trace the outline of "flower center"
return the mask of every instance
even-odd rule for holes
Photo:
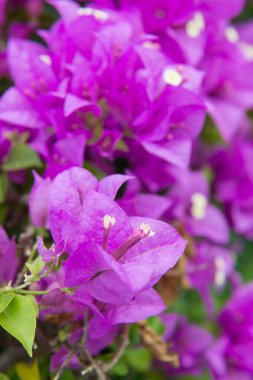
[[[240,47],[245,58],[249,61],[253,61],[253,45],[249,44],[245,42],[240,42]]]
[[[147,237],[151,237],[155,235],[155,233],[151,228],[149,224],[141,223],[137,229],[125,240],[119,248],[118,248],[111,254],[116,260],[120,260],[130,248],[137,244],[140,240]],[[107,249],[108,241],[111,229],[115,224],[117,219],[113,216],[109,215],[105,215],[102,220],[103,222],[104,229],[103,233],[103,237],[102,248],[106,251]]]
[[[191,199],[192,204],[191,209],[191,213],[194,218],[199,220],[204,218],[206,214],[206,210],[208,203],[208,201],[204,194],[200,193],[194,193]]]
[[[168,68],[164,70],[163,77],[165,83],[169,85],[176,86],[180,86],[182,83],[183,82],[183,78],[181,74],[177,71],[174,69]]]
[[[118,261],[125,255],[127,251],[142,240],[143,238],[150,237],[154,236],[156,234],[152,230],[149,224],[146,224],[142,223],[123,243],[123,244],[112,253],[112,256]]]
[[[111,227],[115,225],[116,221],[116,218],[112,216],[108,215],[105,215],[103,218],[103,224],[104,228],[103,237],[103,241],[102,246],[105,251],[106,251],[109,237],[110,233]]]
[[[199,37],[199,36],[205,27],[205,22],[203,17],[201,13],[197,12],[192,19],[187,22],[186,27],[186,32],[188,36],[192,38],[196,38]]]
[[[86,15],[87,16],[93,16],[96,20],[101,21],[106,21],[109,17],[108,13],[102,10],[91,8],[85,7],[87,8],[79,8],[77,12],[80,16]]]
[[[48,66],[51,66],[52,65],[52,61],[49,55],[43,54],[39,56],[39,58],[42,62]]]
[[[216,285],[217,286],[223,286],[225,282],[226,278],[226,265],[225,261],[222,256],[217,256],[215,259],[215,268],[216,266],[215,277],[214,281]]]
[[[226,28],[225,33],[225,35],[227,39],[230,43],[235,43],[239,41],[239,35],[237,31],[234,27],[230,26],[231,27]]]

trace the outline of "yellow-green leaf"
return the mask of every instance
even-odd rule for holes
[[[15,294],[13,293],[9,293],[5,294],[0,294],[0,313],[2,313],[6,308],[12,300]]]
[[[38,365],[37,361],[34,361],[30,364],[20,362],[15,365],[15,369],[20,379],[21,380],[40,380],[39,368]]]
[[[33,276],[35,276],[39,275],[43,268],[44,268],[45,264],[41,257],[39,256],[38,256],[33,263],[26,263],[26,265]]]

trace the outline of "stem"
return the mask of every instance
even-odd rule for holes
[[[53,379],[54,380],[59,380],[59,379],[61,376],[64,370],[68,365],[71,361],[73,357],[76,352],[77,346],[77,344],[76,344],[69,353],[63,363]]]
[[[97,380],[106,380],[106,376],[102,369],[101,369],[99,365],[92,356],[89,352],[87,348],[87,343],[88,323],[88,310],[85,311],[84,324],[85,322],[84,327],[83,336],[81,342],[81,348],[89,362],[90,362],[91,366],[87,368],[87,370],[83,372],[83,374],[84,376],[90,372],[92,368],[96,375]]]
[[[15,294],[33,295],[44,295],[49,293],[50,292],[46,290],[44,291],[40,291],[24,290],[17,290],[16,289]]]
[[[129,331],[129,327],[130,326],[126,325],[124,327],[123,333],[121,337],[121,343],[115,355],[110,362],[104,365],[104,369],[106,373],[107,372],[111,370],[117,363],[120,359],[124,353],[127,346],[129,342],[128,337]]]

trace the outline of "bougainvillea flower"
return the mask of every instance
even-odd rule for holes
[[[236,140],[233,145],[227,149],[220,149],[213,153],[210,162],[216,174],[216,178],[215,179],[217,196],[223,201],[231,223],[234,228],[238,233],[249,237],[253,236],[252,211],[253,202],[252,193],[253,186],[252,177],[252,167],[251,163],[252,149],[252,141],[248,138],[247,141],[243,140]]]
[[[212,343],[213,339],[210,333],[203,328],[197,325],[189,323],[186,318],[176,314],[162,314],[161,319],[165,326],[165,331],[164,338],[170,343],[172,351],[178,353],[179,357],[179,368],[175,369],[168,364],[162,364],[167,374],[171,376],[176,375],[182,375],[200,376],[207,367],[207,362],[205,358],[206,352]]]
[[[179,172],[177,174],[177,178],[176,185],[172,189],[169,195],[172,205],[171,209],[168,214],[168,217],[180,220],[185,226],[187,231],[194,236],[203,236],[215,242],[223,244],[228,242],[229,236],[228,224],[222,212],[216,207],[210,204],[209,199],[209,192],[208,183],[203,173],[199,172]]]
[[[252,297],[252,283],[250,283],[240,287],[233,293],[231,298],[225,306],[219,317],[219,322],[222,332],[221,336],[208,353],[208,357],[215,379],[233,379],[238,378],[248,380],[252,377],[253,371],[252,361],[250,359],[250,353],[252,350],[252,315],[250,311],[252,307],[253,298]]]
[[[62,219],[62,238],[66,239],[70,233],[71,235],[68,239],[68,246],[72,246],[72,252],[65,265],[66,285],[73,287],[87,283],[87,288],[91,295],[101,301],[112,303],[124,302],[131,299],[136,292],[150,287],[156,283],[162,275],[174,265],[184,250],[185,242],[169,225],[151,219],[134,217],[128,218],[120,207],[106,196],[95,192],[92,192],[86,196],[85,207],[81,210],[80,215],[76,220],[63,213],[58,216]],[[76,226],[75,232],[70,231],[73,221]],[[57,215],[54,215],[54,225],[57,220]],[[51,229],[54,236],[54,226]]]
[[[211,292],[211,288],[214,286],[219,290],[223,289],[228,280],[235,286],[238,285],[239,280],[236,275],[234,269],[234,264],[232,252],[229,250],[206,241],[196,243],[193,257],[189,258],[186,265],[186,269],[187,277],[192,287],[196,289],[204,300],[208,313],[213,313],[213,308]]]
[[[34,226],[41,227],[48,227],[49,223],[48,218],[48,204],[49,190],[51,183],[50,178],[43,179],[36,173],[34,173],[34,183],[29,199],[29,212],[31,221]]]
[[[18,263],[18,259],[16,255],[16,245],[14,241],[9,239],[5,231],[1,225],[0,228],[0,281],[1,285],[6,285],[11,281],[15,280],[15,275],[17,271],[19,262]]]
[[[127,302],[117,304],[99,303],[91,298],[86,289],[85,286],[81,286],[75,293],[72,298],[78,303],[84,305],[89,306],[90,310],[88,337],[88,347],[93,354],[97,354],[98,352],[112,341],[115,335],[117,327],[126,323],[133,323],[154,315],[161,313],[165,308],[165,307],[159,295],[152,289],[146,290],[139,293],[131,300]]]

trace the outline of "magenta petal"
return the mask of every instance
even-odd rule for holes
[[[107,195],[111,198],[114,199],[119,189],[125,182],[134,178],[133,176],[129,176],[125,175],[124,175],[117,174],[106,177],[99,182],[98,188],[98,192],[103,193]]]
[[[82,109],[85,112],[93,112],[93,114],[98,118],[101,114],[101,110],[99,106],[94,103],[91,102],[84,99],[82,99],[72,94],[67,94],[64,105],[64,116],[67,117],[69,116],[78,110]]]
[[[138,244],[138,254],[133,254],[129,251],[123,259],[122,263],[130,278],[134,288],[140,290],[143,288],[154,285],[159,280],[161,276],[174,266],[184,251],[187,242],[178,234],[176,230],[167,224],[162,222],[147,218],[131,217],[131,223],[134,229],[138,228],[143,223],[148,224],[154,233],[154,236],[149,236],[141,240]]]
[[[154,289],[150,288],[149,290],[143,291],[138,294],[129,302],[119,305],[113,307],[109,307],[105,314],[107,319],[113,324],[126,323],[132,323],[137,322],[148,317],[159,314],[166,308],[159,295]]]
[[[0,103],[0,120],[8,123],[29,128],[35,129],[44,128],[46,125],[40,115],[32,106],[23,94],[13,87],[9,88],[1,98]]]
[[[90,242],[80,246],[76,252],[72,254],[64,264],[65,278],[65,284],[69,287],[73,287],[81,285],[90,280],[101,273],[110,269],[119,268],[119,264],[109,255],[105,252],[94,242]]]
[[[37,227],[48,227],[49,223],[48,218],[49,218],[48,211],[49,193],[51,185],[51,180],[48,178],[44,179],[39,176],[35,171],[34,173],[34,183],[29,199],[29,212],[32,224]]]

